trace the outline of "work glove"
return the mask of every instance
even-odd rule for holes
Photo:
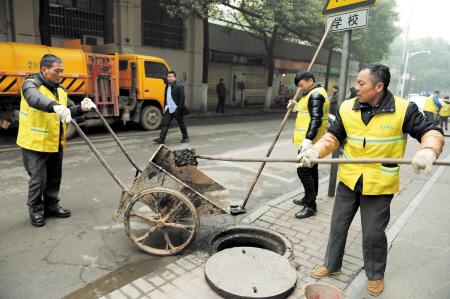
[[[297,111],[297,104],[299,104],[295,101],[291,99],[291,101],[290,99],[287,105],[287,109],[290,109],[291,107],[294,109],[292,109],[294,112]]]
[[[86,112],[91,110],[92,109],[96,109],[96,106],[91,99],[86,97],[86,98],[83,99],[81,103],[81,107],[82,111]]]
[[[62,105],[54,105],[53,108],[58,117],[59,121],[65,122],[67,123],[71,122],[72,118],[71,119],[71,114],[70,110]]]
[[[300,152],[303,152],[311,148],[312,146],[312,141],[308,139],[305,138],[300,146]]]
[[[414,172],[417,173],[421,173],[427,174],[431,172],[434,161],[437,159],[436,153],[431,149],[429,148],[425,148],[420,150],[414,155],[414,156],[412,160],[412,167]]]
[[[297,168],[308,167],[306,168],[311,168],[316,163],[313,163],[309,160],[314,160],[319,159],[319,152],[312,148],[311,148],[301,152],[297,157],[297,161],[300,162],[296,164]]]

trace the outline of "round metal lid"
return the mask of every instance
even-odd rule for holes
[[[205,268],[205,276],[208,283],[213,290],[220,295],[226,298],[285,298],[294,290],[297,280],[297,272],[292,268],[287,259],[274,252],[268,250],[252,247],[233,247],[235,248],[226,249],[215,254],[207,261]]]

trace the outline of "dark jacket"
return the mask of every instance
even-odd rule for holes
[[[216,85],[216,90],[217,96],[226,96],[226,89],[224,84],[219,83],[219,84]]]
[[[29,106],[38,110],[47,112],[52,113],[54,112],[53,106],[58,105],[59,103],[50,99],[45,96],[39,91],[39,87],[43,85],[46,87],[58,98],[57,88],[59,87],[65,89],[61,84],[54,84],[45,79],[41,73],[30,75],[25,81],[22,86],[22,91],[23,95]],[[82,114],[81,106],[73,104],[75,103],[68,98],[68,107],[71,111],[71,115],[74,117],[78,116]]]
[[[182,111],[184,108],[185,99],[184,86],[176,80],[175,80],[172,85],[171,92],[172,98],[177,106],[177,112],[178,110]],[[166,83],[164,97],[164,107],[166,106],[167,102],[167,95],[168,83],[169,82],[165,81]]]
[[[407,108],[402,129],[404,134],[408,134],[420,142],[423,135],[430,130],[436,130],[442,132],[442,130],[436,126],[431,121],[427,121],[414,102],[410,102]],[[355,110],[361,110],[361,117],[363,122],[367,125],[374,115],[385,113],[391,113],[395,112],[395,104],[394,97],[388,89],[380,101],[380,103],[373,107],[367,104],[360,103],[357,99],[352,109]],[[341,144],[346,140],[347,134],[344,127],[341,116],[338,110],[335,121],[331,123],[328,132],[332,133],[338,139]]]
[[[310,96],[308,100],[308,109],[311,120],[306,134],[306,139],[313,140],[315,139],[318,132],[322,124],[323,112],[323,106],[325,102],[324,96],[318,92],[313,92]],[[302,96],[306,95],[312,90],[316,88],[321,87],[321,85],[316,83],[311,88],[304,92],[303,92]]]

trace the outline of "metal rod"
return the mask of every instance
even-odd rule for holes
[[[285,125],[289,117],[293,107],[291,106],[287,111],[284,117],[276,135],[266,154],[266,157],[269,157],[275,145],[278,140]],[[259,168],[255,178],[250,186],[243,203],[242,206],[244,208],[259,178],[265,166],[266,162],[262,162]],[[332,22],[326,29],[321,41],[313,57],[309,66],[308,67],[308,71],[311,69],[320,51],[327,36],[330,31]],[[296,103],[301,93],[300,88],[298,87],[293,99]]]
[[[329,159],[314,159],[308,160],[313,163],[322,164],[372,164],[376,163],[391,164],[411,164],[412,159],[385,158],[364,158],[356,159],[334,158]],[[262,162],[266,163],[269,162],[292,163],[298,163],[299,161],[295,159],[277,158],[264,157],[260,158],[246,158],[244,157],[240,158],[225,156],[203,155],[197,155],[196,158],[208,160],[224,161],[245,162]],[[433,165],[441,165],[450,166],[450,161],[436,160]]]
[[[107,130],[111,135],[118,145],[126,157],[129,161],[135,168],[137,171],[142,173],[142,171],[137,165],[126,150],[121,142],[118,138],[117,136],[109,125],[106,120],[103,116],[98,110],[99,109],[93,109],[99,117],[103,123]]]
[[[103,157],[97,150],[90,140],[89,139],[74,120],[70,121],[74,126],[76,129],[78,133],[85,141],[94,154],[105,168],[107,171],[116,182],[122,189],[122,190],[130,195],[132,195],[130,191],[125,185],[117,176],[113,171],[112,169]]]

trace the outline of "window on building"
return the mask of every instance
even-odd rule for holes
[[[50,31],[52,36],[67,38],[81,38],[85,35],[99,36],[103,36],[103,1],[99,0],[50,0]]]
[[[170,17],[163,7],[160,6],[160,1],[151,0],[142,1],[142,9],[141,13],[142,17],[142,42],[144,46],[149,46],[163,48],[184,49],[184,41],[185,37],[183,23],[183,18]]]
[[[161,63],[153,62],[149,61],[145,61],[144,64],[145,72],[145,76],[148,78],[166,78],[168,71],[165,65]]]

